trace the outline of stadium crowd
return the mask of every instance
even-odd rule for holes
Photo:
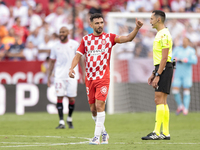
[[[200,0],[49,0],[45,9],[40,0],[16,0],[14,6],[8,6],[5,0],[0,0],[0,60],[9,61],[14,61],[25,60],[29,61],[38,60],[44,61],[49,55],[51,47],[58,41],[58,30],[61,24],[67,24],[70,31],[70,37],[80,42],[81,38],[88,33],[92,33],[92,29],[89,25],[89,15],[95,13],[102,13],[105,18],[105,32],[107,28],[107,21],[106,14],[109,12],[150,12],[156,9],[162,10],[166,12],[189,12],[200,13]],[[151,28],[149,22],[146,22],[146,24],[133,42],[127,43],[127,45],[118,45],[116,49],[116,54],[118,59],[130,59],[134,57],[152,57],[152,48],[155,32]],[[183,36],[183,35],[189,37],[195,48],[200,47],[200,40],[198,37],[200,30],[200,21],[197,19],[190,19],[180,20],[174,19],[166,22],[166,25],[172,33],[172,37],[174,41],[174,46],[180,46]],[[126,34],[132,30],[129,25],[121,24],[119,29],[119,34]]]

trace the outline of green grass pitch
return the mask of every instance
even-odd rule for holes
[[[152,131],[154,127],[154,123],[155,113],[129,113],[110,115],[106,115],[106,119],[105,123],[106,129],[110,136],[109,143],[108,145],[89,145],[89,139],[93,137],[94,131],[94,122],[91,117],[91,113],[87,112],[75,112],[73,115],[73,119],[74,129],[54,129],[58,124],[58,116],[45,113],[26,113],[25,115],[19,116],[10,113],[0,116],[0,150],[70,150],[200,150],[200,113],[190,113],[186,116],[181,115],[177,116],[173,113],[170,114],[170,128],[171,140],[166,141],[162,140],[152,141],[142,141],[141,137],[146,135]]]

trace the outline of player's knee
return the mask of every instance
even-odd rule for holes
[[[74,104],[75,102],[75,98],[73,97],[68,97],[69,101],[70,104]]]
[[[179,93],[179,89],[172,89],[172,94],[178,94]]]
[[[184,90],[183,93],[185,95],[190,95],[190,90],[186,89],[188,90]]]
[[[97,113],[96,109],[92,108],[91,111],[93,116],[96,116],[97,114]]]
[[[161,94],[157,94],[156,96],[155,94],[155,99],[154,100],[156,105],[163,104],[164,104],[164,98]]]

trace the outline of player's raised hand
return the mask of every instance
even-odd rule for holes
[[[143,25],[143,22],[139,20],[138,21],[136,17],[136,26],[139,30]]]
[[[70,69],[69,72],[69,76],[70,78],[74,78],[75,76],[75,71],[72,69]]]

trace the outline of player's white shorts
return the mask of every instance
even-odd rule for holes
[[[67,80],[55,79],[54,82],[56,93],[57,96],[63,96],[72,97],[76,97],[77,95],[77,83],[78,83],[77,79],[69,79]]]

